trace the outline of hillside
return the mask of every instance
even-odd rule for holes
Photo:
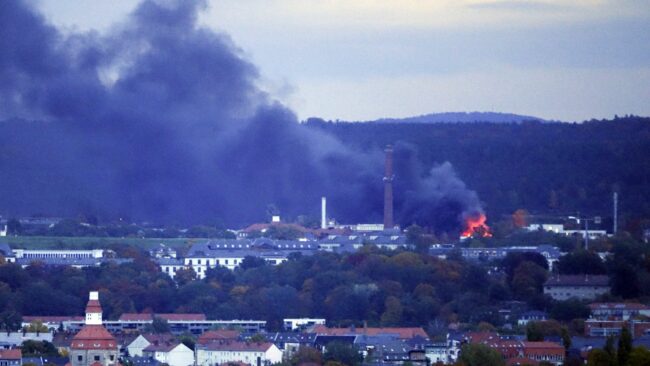
[[[427,167],[449,161],[470,189],[476,190],[488,213],[494,219],[522,208],[537,213],[591,214],[611,218],[612,192],[618,189],[621,199],[621,216],[632,230],[637,230],[641,218],[650,218],[650,154],[650,118],[628,117],[610,120],[575,123],[546,123],[530,122],[518,124],[488,123],[458,124],[385,123],[331,123],[312,120],[305,124],[310,128],[324,130],[336,136],[349,146],[364,151],[378,149],[388,144],[407,145],[414,147],[419,159]]]
[[[502,123],[519,123],[527,121],[547,122],[537,117],[507,113],[487,112],[445,112],[443,113],[434,113],[411,117],[403,118],[383,118],[371,122],[382,123],[475,123],[479,122]]]

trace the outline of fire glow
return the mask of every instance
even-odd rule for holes
[[[481,213],[477,216],[468,217],[465,222],[465,228],[461,235],[461,239],[464,239],[472,237],[493,237],[489,227],[485,223],[486,219],[485,215]]]

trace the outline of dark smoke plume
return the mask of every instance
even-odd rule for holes
[[[70,216],[85,213],[108,219],[120,217],[164,223],[210,223],[219,218],[234,226],[261,220],[269,203],[277,206],[285,217],[301,214],[318,215],[319,196],[328,196],[332,213],[342,222],[381,222],[383,152],[361,153],[349,150],[333,137],[298,124],[295,114],[257,88],[258,70],[244,58],[228,36],[197,26],[197,15],[205,6],[204,1],[142,2],[126,21],[105,35],[93,32],[64,35],[22,1],[2,1],[0,7],[0,212],[6,215],[44,214]],[[456,177],[449,163],[428,171],[419,166],[413,149],[396,145],[395,218],[402,224],[418,223],[445,230],[459,228],[464,213],[481,210],[477,196]]]

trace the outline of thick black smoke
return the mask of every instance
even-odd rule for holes
[[[257,69],[244,58],[228,36],[197,26],[197,15],[206,5],[201,1],[142,2],[127,21],[106,34],[89,33],[64,35],[21,1],[4,1],[0,3],[0,121],[0,211],[6,215],[44,214],[69,216],[84,213],[111,219],[124,216],[137,220],[183,223],[210,223],[219,218],[232,225],[263,220],[268,204],[275,204],[285,217],[301,214],[318,215],[319,197],[328,196],[332,214],[344,222],[381,221],[383,151],[361,154],[348,149],[332,137],[298,124],[295,115],[259,89]],[[458,228],[464,213],[481,211],[477,196],[463,185],[448,164],[424,172],[411,148],[396,146],[396,217],[403,225],[415,222],[441,229]]]

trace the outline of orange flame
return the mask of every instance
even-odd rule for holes
[[[465,223],[465,230],[461,234],[461,238],[465,239],[471,237],[475,236],[484,237],[492,237],[489,226],[485,225],[486,217],[484,214],[479,214],[478,216],[468,217]]]

